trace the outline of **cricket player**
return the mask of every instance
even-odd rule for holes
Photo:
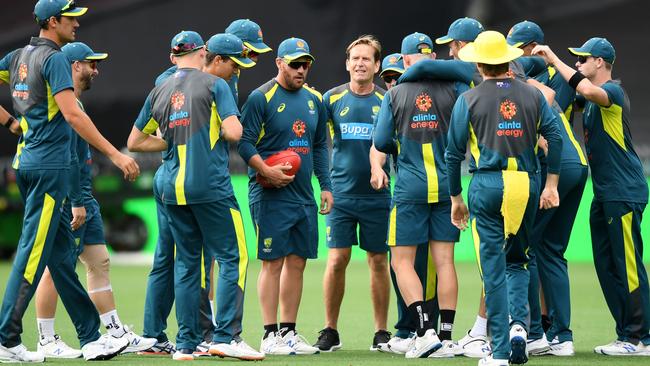
[[[99,133],[93,123],[78,105],[74,94],[70,63],[60,49],[63,44],[73,41],[79,24],[77,18],[86,13],[87,8],[77,7],[71,2],[63,0],[40,1],[35,4],[34,15],[40,28],[39,37],[33,37],[26,47],[13,51],[0,60],[0,82],[9,84],[15,112],[19,114],[22,135],[13,164],[19,189],[25,205],[23,226],[14,263],[8,279],[0,312],[0,362],[43,362],[45,356],[40,352],[29,352],[21,342],[22,319],[46,266],[50,265],[53,279],[60,289],[60,295],[77,330],[84,359],[91,360],[112,358],[128,346],[127,338],[100,337],[98,313],[74,272],[75,258],[72,254],[74,240],[69,222],[62,218],[61,207],[69,192],[69,173],[71,161],[71,127],[82,137],[111,159],[123,172],[126,179],[135,180],[140,169],[133,159],[119,152]],[[2,122],[16,131],[14,117]]]
[[[321,191],[320,214],[329,214],[333,203],[332,189],[329,174],[329,162],[327,142],[327,112],[322,102],[322,95],[304,84],[314,59],[305,40],[293,37],[283,41],[279,46],[276,61],[278,75],[252,92],[244,105],[242,118],[244,131],[237,150],[250,167],[249,199],[253,220],[257,229],[258,259],[263,261],[258,280],[258,293],[264,325],[264,334],[261,344],[261,352],[272,355],[285,354],[316,354],[319,349],[310,345],[296,330],[297,315],[302,293],[303,275],[307,259],[316,258],[318,241],[317,212],[311,180],[313,172],[318,179]],[[264,161],[269,155],[288,149],[294,151],[301,156],[301,167],[293,177],[283,173],[292,167],[284,165],[268,166]],[[264,188],[256,182],[255,172],[269,181],[274,188]],[[278,327],[278,305],[280,309],[280,323]]]

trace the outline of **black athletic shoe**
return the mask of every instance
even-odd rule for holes
[[[332,352],[337,350],[341,348],[342,344],[340,341],[339,335],[337,330],[328,327],[328,328],[323,329],[319,332],[319,336],[317,342],[313,345],[316,347],[322,352]]]
[[[388,343],[391,338],[392,334],[389,332],[385,330],[380,330],[376,332],[373,338],[373,343],[371,347],[370,348],[371,351],[375,351],[379,350],[379,346],[382,344],[384,345]]]

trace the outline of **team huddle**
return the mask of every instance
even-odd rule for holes
[[[38,0],[33,12],[41,32],[26,46],[0,58],[0,83],[9,84],[16,118],[0,106],[0,123],[20,138],[13,164],[25,208],[22,232],[0,312],[0,362],[43,362],[45,358],[109,359],[121,353],[170,356],[179,362],[208,355],[258,361],[272,355],[308,355],[339,350],[343,345],[337,328],[352,246],[357,245],[367,253],[375,331],[369,350],[420,358],[475,357],[482,366],[524,364],[530,355],[574,356],[569,279],[565,254],[590,167],[594,193],[589,220],[595,267],[605,300],[616,323],[616,340],[593,349],[598,354],[617,356],[650,356],[650,293],[642,256],[641,217],[648,200],[648,186],[630,137],[629,100],[620,82],[611,78],[616,51],[608,39],[594,38],[568,52],[578,57],[575,71],[544,44],[543,30],[530,20],[514,24],[507,36],[487,30],[473,18],[458,18],[435,43],[448,45],[450,60],[436,60],[432,38],[418,31],[403,38],[400,52],[382,58],[382,48],[375,36],[360,36],[345,49],[349,81],[322,94],[305,83],[314,59],[307,41],[292,36],[277,47],[277,75],[251,92],[239,112],[238,82],[242,71],[252,67],[273,49],[265,44],[259,24],[240,18],[206,41],[195,31],[182,31],[171,39],[170,67],[156,79],[126,141],[131,152],[161,152],[163,160],[153,179],[159,234],[146,292],[143,336],[137,335],[119,320],[109,276],[109,259],[99,206],[92,193],[90,144],[107,157],[133,182],[139,174],[138,164],[104,139],[83,109],[80,99],[99,73],[98,65],[109,57],[74,39],[79,17],[88,10],[66,0]],[[256,231],[257,258],[262,262],[256,288],[264,322],[260,349],[251,347],[241,338],[248,260],[242,213],[234,194],[229,171],[229,145],[234,145],[249,168],[249,208]],[[317,258],[319,213],[326,216],[327,264],[323,280],[325,323],[313,345],[298,331],[297,320],[307,259]],[[472,231],[482,285],[475,324],[458,341],[452,340],[459,292],[453,246],[467,227]],[[71,348],[56,333],[54,322],[58,294],[75,326],[82,349]],[[35,296],[39,340],[36,352],[28,351],[21,341],[22,319],[31,298]],[[397,298],[398,316],[393,336],[387,326],[391,281]],[[586,156],[572,130],[574,113],[582,112]],[[178,332],[174,343],[166,336],[167,319],[175,302]],[[465,201],[462,194],[461,165],[468,154],[471,179]],[[87,289],[83,288],[74,271],[78,258],[87,269]],[[291,156],[296,165],[271,163],[281,156]],[[311,176],[317,176],[321,199],[315,199]],[[386,89],[373,83],[378,72]],[[391,188],[391,163],[395,179]]]

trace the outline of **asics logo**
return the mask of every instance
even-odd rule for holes
[[[280,113],[284,111],[286,107],[285,103],[281,103],[277,109],[277,112]]]
[[[627,344],[623,346],[624,349],[629,352],[636,352],[636,347],[635,347],[632,345]]]
[[[339,114],[340,116],[344,116],[348,113],[350,108],[346,106]]]

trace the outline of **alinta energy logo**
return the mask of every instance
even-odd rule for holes
[[[410,125],[411,129],[437,129],[439,124],[438,119],[436,114],[429,113],[429,111],[432,106],[432,98],[425,92],[423,92],[417,96],[415,102],[418,111],[423,113],[418,113],[413,115],[411,124]]]
[[[28,67],[26,63],[21,63],[18,70],[18,74],[19,82],[14,85],[14,89],[12,93],[12,96],[17,99],[26,100],[29,98],[29,85],[24,82],[28,75]]]
[[[496,132],[497,136],[508,136],[518,138],[522,137],[524,133],[521,122],[512,119],[517,115],[517,107],[515,103],[508,99],[506,99],[500,103],[499,112],[504,119],[504,120],[499,123]]]
[[[310,152],[310,147],[309,140],[303,137],[307,131],[307,127],[305,122],[299,119],[294,121],[292,127],[292,131],[296,137],[289,141],[289,150],[295,151],[297,153],[305,155]]]
[[[170,101],[171,107],[175,110],[169,117],[169,121],[168,128],[172,129],[179,126],[189,126],[191,121],[189,117],[189,112],[180,109],[184,106],[185,100],[185,95],[180,91],[175,91],[171,96]]]

